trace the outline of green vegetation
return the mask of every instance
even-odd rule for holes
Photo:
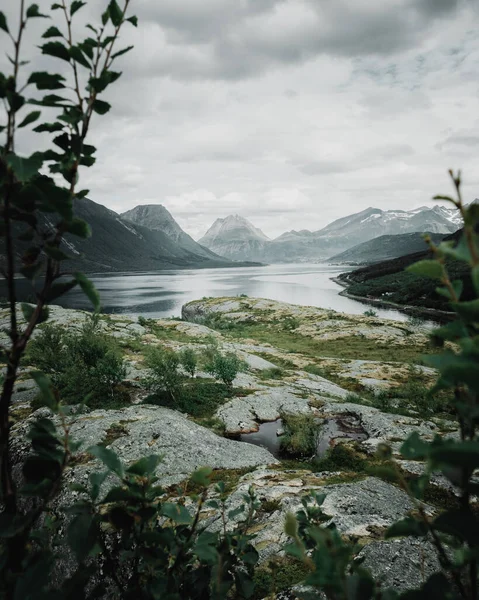
[[[47,304],[78,284],[99,311],[99,296],[90,281],[80,272],[63,281],[61,263],[68,258],[60,246],[65,233],[87,238],[89,227],[73,215],[73,200],[88,193],[77,189],[80,166],[92,166],[96,149],[85,142],[93,114],[104,115],[111,105],[97,97],[122,74],[113,70],[114,61],[130,48],[116,49],[117,38],[124,23],[138,24],[135,16],[127,17],[128,0],[120,7],[116,0],[110,0],[98,24],[89,24],[85,40],[73,39],[72,21],[86,3],[76,0],[66,3],[51,5],[64,17],[63,32],[51,25],[42,38],[59,38],[41,45],[46,60],[61,59],[63,75],[38,71],[20,81],[22,34],[33,18],[44,17],[37,4],[19,3],[20,26],[14,28],[0,11],[0,28],[13,41],[12,74],[0,75],[0,92],[4,100],[6,141],[0,148],[0,186],[6,259],[4,269],[9,298],[10,324],[6,333],[10,341],[1,354],[6,367],[0,400],[0,481],[2,509],[0,516],[0,597],[4,600],[113,598],[215,600],[259,598],[299,581],[310,588],[308,596],[321,592],[328,600],[397,600],[397,590],[387,590],[357,561],[358,545],[350,543],[329,521],[322,508],[327,491],[303,497],[301,510],[285,517],[285,531],[289,542],[284,549],[292,562],[257,566],[259,555],[253,544],[255,516],[262,507],[251,486],[236,509],[226,510],[228,494],[238,483],[239,472],[214,485],[214,497],[207,496],[216,476],[208,466],[191,475],[192,496],[175,498],[159,484],[157,474],[162,458],[152,454],[127,465],[106,445],[126,433],[124,423],[112,423],[103,442],[78,453],[79,444],[71,439],[68,412],[60,401],[58,389],[76,399],[104,403],[124,368],[119,350],[96,330],[95,319],[76,335],[60,336],[48,329],[29,345],[30,358],[49,371],[54,381],[41,371],[32,372],[44,405],[56,418],[41,415],[30,423],[28,454],[13,452],[10,436],[12,395],[26,347],[37,325],[48,319]],[[430,244],[430,256],[409,268],[408,276],[426,277],[434,281],[434,293],[448,300],[457,320],[435,331],[436,340],[455,343],[426,361],[440,372],[436,390],[449,390],[460,436],[426,441],[414,432],[400,447],[404,459],[424,462],[425,474],[409,479],[395,466],[390,448],[382,447],[376,461],[367,458],[357,447],[336,446],[320,465],[379,475],[401,485],[415,502],[415,510],[387,530],[384,538],[417,537],[431,540],[440,560],[440,570],[429,576],[419,590],[407,592],[402,598],[449,600],[478,600],[479,522],[473,495],[478,491],[474,476],[479,466],[478,410],[479,400],[479,241],[475,230],[479,221],[479,204],[463,206],[460,175],[451,174],[457,196],[439,198],[452,203],[462,214],[465,228],[458,243]],[[21,112],[29,104],[56,109],[56,121],[35,126],[35,131],[55,133],[55,149],[24,156],[15,153],[16,130],[38,121],[42,111]],[[159,390],[173,398],[179,359],[163,351],[150,359]],[[444,510],[429,515],[421,502],[435,496],[430,477],[437,471],[459,488],[458,502],[440,495]],[[35,306],[21,305],[27,326],[17,323],[15,262],[19,254],[23,277],[36,281]],[[313,437],[312,426],[290,422],[288,434],[293,451],[308,447]],[[60,495],[72,466],[89,464],[94,458],[102,468],[68,484],[78,497]],[[259,325],[264,335],[274,335],[293,349],[295,336],[274,323]],[[214,511],[221,525],[216,532],[203,527],[203,510]],[[459,260],[471,279],[450,278]],[[303,352],[314,354],[322,344],[297,341]],[[216,371],[230,390],[232,366]],[[29,101],[22,91],[34,84],[41,97]],[[231,332],[258,326],[229,324]],[[43,230],[38,217],[43,215],[53,225]],[[28,250],[19,252],[18,238],[29,243]],[[471,281],[473,299],[462,291]],[[354,351],[352,339],[338,341]],[[57,179],[45,176],[44,162]],[[52,364],[56,348],[61,367]],[[91,388],[93,380],[104,392]],[[365,341],[360,339],[362,358]]]
[[[197,361],[197,356],[194,350],[190,348],[184,348],[179,354],[180,363],[188,374],[192,377],[194,377],[197,367],[198,359]]]
[[[224,383],[227,387],[231,388],[234,380],[240,371],[245,368],[243,363],[235,353],[230,352],[223,354],[215,352],[212,357],[211,362],[205,366],[206,371]]]
[[[219,407],[227,400],[233,397],[250,394],[252,390],[245,390],[241,388],[234,388],[225,384],[202,378],[193,380],[179,381],[174,396],[167,390],[158,390],[143,401],[147,404],[155,404],[183,412],[198,418],[211,418]]]
[[[179,356],[172,350],[159,347],[150,348],[145,358],[145,364],[152,372],[147,384],[153,392],[165,392],[174,401],[177,397],[180,390],[182,379],[178,370],[180,363]]]
[[[50,376],[51,380],[63,402],[67,404],[84,403],[91,408],[115,408],[129,403],[128,394],[119,388],[120,382],[125,378],[126,370],[121,351],[115,340],[100,331],[98,318],[94,316],[86,321],[78,335],[68,332],[58,326],[46,324],[35,339],[30,341],[26,357],[26,361]]]
[[[372,309],[368,309],[362,313],[364,314],[362,315],[369,317],[377,317],[377,312]]]
[[[285,413],[281,415],[284,433],[280,438],[280,446],[281,452],[290,457],[305,458],[314,456],[317,448],[320,431],[320,426],[314,416],[309,414],[301,415],[294,415]]]
[[[257,373],[258,378],[265,381],[270,380],[282,380],[286,375],[284,371],[280,368],[276,367],[271,368],[262,370]]]

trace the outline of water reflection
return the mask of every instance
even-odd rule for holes
[[[338,295],[342,288],[330,279],[349,268],[320,264],[289,264],[285,265],[270,265],[265,267],[167,271],[155,272],[102,274],[90,276],[101,295],[103,310],[109,313],[123,313],[137,316],[142,315],[153,318],[181,316],[181,305],[192,300],[207,297],[234,296],[244,294],[253,297],[263,297],[295,304],[308,305],[361,315],[368,308],[364,304]],[[72,308],[91,309],[88,301],[80,290],[74,289],[58,300],[61,305]],[[375,311],[382,317],[403,320],[408,317],[397,311],[374,307]],[[19,300],[27,300],[32,291],[27,282],[19,280]],[[0,285],[0,295],[6,296],[4,285]]]

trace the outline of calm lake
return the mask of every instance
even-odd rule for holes
[[[262,267],[190,270],[176,270],[156,272],[101,274],[90,276],[100,293],[104,313],[119,313],[156,318],[165,317],[180,317],[182,305],[192,300],[204,297],[237,296],[243,293],[251,297],[261,297],[297,304],[315,306],[353,314],[361,314],[369,307],[365,304],[340,296],[341,287],[330,279],[349,268],[320,264],[279,264]],[[89,302],[80,290],[74,289],[57,302],[63,306],[71,308],[90,309]],[[405,321],[407,316],[398,311],[374,308],[379,316]],[[18,281],[22,301],[28,298],[28,284],[24,281]],[[3,284],[0,288],[0,295],[6,296]]]

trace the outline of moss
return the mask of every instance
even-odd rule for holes
[[[268,380],[283,380],[286,375],[282,369],[277,367],[272,367],[274,368],[265,369],[257,373],[257,377],[261,380],[267,381]]]
[[[112,423],[109,428],[105,432],[105,436],[102,441],[105,446],[109,446],[111,444],[116,440],[129,434],[129,431],[126,425],[129,421],[121,421],[117,423]]]
[[[242,477],[247,474],[254,471],[257,467],[247,467],[240,469],[217,469],[213,471],[210,478],[212,484],[223,482],[225,486],[225,494],[229,494],[236,489]],[[186,495],[193,495],[202,491],[203,487],[194,482],[191,479],[186,482],[185,487],[182,493]]]
[[[334,357],[338,358],[355,359],[359,356],[366,360],[394,361],[407,363],[412,362],[420,363],[425,352],[434,350],[426,345],[415,345],[411,344],[394,346],[388,343],[381,343],[377,340],[369,339],[355,335],[347,336],[337,339],[316,339],[302,335],[296,332],[281,330],[274,322],[258,323],[234,323],[228,321],[229,325],[228,329],[220,329],[227,332],[227,336],[234,339],[251,338],[263,343],[269,343],[276,347],[292,353],[300,353],[314,359],[318,356]],[[210,325],[215,328],[215,322]]]
[[[266,513],[273,513],[281,509],[281,501],[278,499],[266,499],[261,502],[260,511]]]
[[[280,592],[288,589],[304,580],[309,572],[309,570],[303,562],[287,557],[277,557],[257,567],[253,579],[255,587],[252,599],[257,600],[268,597],[274,597]]]

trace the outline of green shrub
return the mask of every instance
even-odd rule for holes
[[[179,356],[180,362],[183,367],[188,374],[192,377],[194,377],[196,371],[197,365],[198,359],[197,361],[197,356],[194,350],[189,348],[185,348],[180,352]]]
[[[300,458],[311,457],[315,455],[318,443],[321,428],[315,417],[309,414],[301,415],[294,415],[285,413],[281,415],[284,433],[280,438],[280,446],[281,452],[287,455]]]
[[[113,403],[118,384],[125,378],[126,370],[120,347],[115,340],[98,331],[98,319],[89,317],[78,334],[67,332],[57,325],[47,324],[35,339],[29,343],[27,358],[30,363],[50,376],[64,403],[69,404],[85,403],[91,408],[107,408]]]
[[[151,375],[147,383],[152,390],[157,392],[164,391],[174,399],[178,397],[182,379],[178,370],[180,363],[179,355],[172,350],[160,347],[156,347],[150,349],[146,355],[145,360],[146,365],[151,371]]]
[[[375,310],[371,309],[367,309],[367,310],[363,312],[363,315],[369,317],[377,317],[377,313]]]
[[[236,377],[243,366],[243,364],[236,354],[230,352],[223,354],[216,352],[213,356],[212,361],[206,366],[206,370],[216,378],[220,380],[229,387],[232,387],[233,382]]]

